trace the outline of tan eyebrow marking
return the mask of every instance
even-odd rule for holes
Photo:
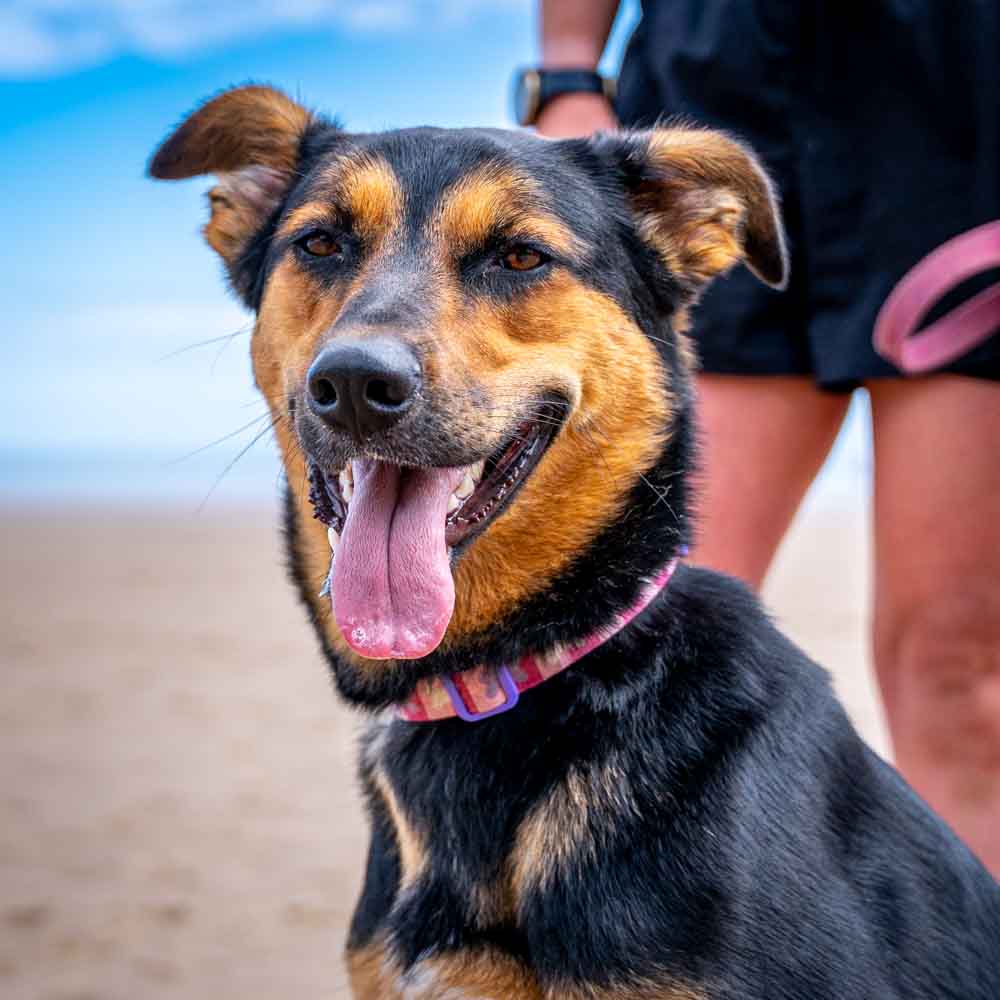
[[[451,186],[442,197],[436,217],[431,224],[445,241],[461,253],[481,245],[502,225],[513,238],[537,239],[561,253],[572,254],[580,248],[580,242],[574,233],[560,220],[540,207],[540,189],[533,181],[502,166],[491,164],[478,169]]]
[[[336,212],[330,204],[316,202],[310,202],[294,209],[282,222],[277,232],[278,237],[287,237],[292,235],[312,224],[319,226],[331,224],[336,220]]]
[[[366,241],[375,244],[402,229],[405,198],[397,176],[385,160],[372,154],[364,153],[342,157],[326,167],[319,180],[313,200],[293,210],[283,222],[278,235],[287,236],[310,224],[322,225],[332,223],[342,212],[350,217],[354,230]]]

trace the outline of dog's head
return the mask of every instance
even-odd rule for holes
[[[689,434],[691,355],[684,340],[687,311],[708,281],[741,260],[772,286],[785,281],[785,252],[773,192],[753,154],[730,138],[704,129],[674,128],[557,142],[496,130],[412,130],[350,135],[268,87],[250,86],[224,92],[187,118],[156,152],[149,171],[160,179],[217,173],[205,236],[222,258],[237,295],[257,313],[252,352],[256,380],[271,409],[288,479],[290,532],[295,573],[345,692],[374,704],[401,699],[421,675],[524,648],[573,639],[626,604],[647,574],[667,561],[686,533],[683,481]]]

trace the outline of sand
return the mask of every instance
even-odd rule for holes
[[[354,779],[353,744],[359,720],[335,699],[312,637],[284,575],[274,511],[262,508],[191,514],[188,509],[65,511],[5,512],[0,520],[3,559],[0,647],[4,688],[0,711],[0,995],[9,1000],[129,1000],[165,998],[265,1000],[346,997],[340,951],[362,873],[366,836]],[[868,672],[865,640],[868,553],[861,513],[814,509],[798,522],[767,587],[767,600],[786,631],[835,672],[836,685],[863,734],[883,753],[886,743]]]

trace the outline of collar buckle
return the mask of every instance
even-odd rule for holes
[[[514,708],[518,702],[520,692],[515,680],[507,666],[501,666],[495,673],[500,686],[506,697],[504,702],[494,708],[481,711],[470,710],[467,706],[456,686],[452,676],[441,676],[441,681],[448,695],[457,715],[466,722],[476,722],[505,712]]]

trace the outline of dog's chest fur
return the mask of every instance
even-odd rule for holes
[[[651,818],[651,798],[659,800],[662,789],[635,786],[632,726],[610,726],[590,702],[587,679],[569,676],[537,688],[514,717],[472,727],[460,721],[428,727],[380,719],[368,728],[362,754],[362,776],[374,831],[364,891],[352,928],[349,959],[357,995],[415,997],[573,997],[575,987],[565,976],[581,957],[609,975],[591,978],[586,996],[693,998],[709,995],[694,986],[684,963],[663,962],[655,972],[624,985],[625,970],[634,956],[600,956],[601,943],[588,938],[588,912],[609,896],[623,851],[639,825]],[[632,873],[611,906],[628,908],[651,889]],[[679,945],[696,915],[683,906],[678,914]],[[621,728],[620,739],[610,738],[613,728]],[[652,928],[632,928],[643,935]]]

